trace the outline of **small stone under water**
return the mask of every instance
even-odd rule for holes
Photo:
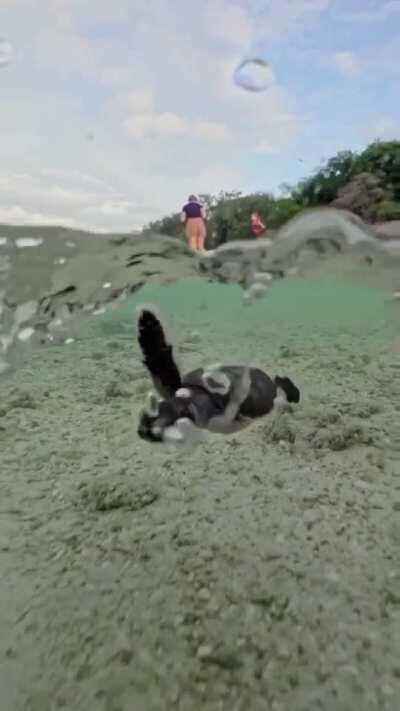
[[[251,304],[255,301],[265,297],[268,292],[268,288],[265,283],[258,282],[254,282],[243,294],[243,301],[245,305]]]
[[[259,58],[245,59],[238,65],[234,72],[233,78],[235,83],[239,86],[249,91],[258,92],[265,90],[274,82],[274,77],[273,72],[269,64],[264,60]]]

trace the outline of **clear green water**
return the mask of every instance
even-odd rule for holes
[[[77,337],[112,330],[117,333],[120,324],[121,330],[134,329],[136,307],[144,303],[154,304],[173,326],[181,324],[199,331],[201,337],[207,337],[210,333],[221,334],[225,333],[234,334],[239,342],[248,337],[248,328],[259,329],[259,336],[265,336],[267,332],[298,335],[299,328],[322,334],[336,332],[341,329],[359,332],[371,337],[390,337],[399,326],[400,318],[398,304],[393,303],[386,289],[347,283],[331,280],[295,278],[274,282],[265,297],[248,306],[243,304],[243,291],[238,285],[222,285],[206,281],[200,278],[184,279],[169,286],[146,286],[134,297],[122,303],[118,309],[110,309],[104,314],[76,327]]]

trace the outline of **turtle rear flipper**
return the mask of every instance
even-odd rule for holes
[[[139,310],[138,317],[138,340],[143,356],[143,363],[148,370],[152,379],[154,385],[159,394],[163,397],[172,397],[181,386],[182,382],[180,373],[174,358],[172,345],[167,342],[164,330],[161,321],[155,312],[149,307],[143,307]]]

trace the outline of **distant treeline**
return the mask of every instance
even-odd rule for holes
[[[229,240],[247,238],[250,233],[250,216],[253,211],[258,211],[269,228],[277,228],[306,208],[331,205],[354,212],[367,222],[372,223],[400,219],[400,141],[381,142],[376,140],[362,152],[342,151],[327,161],[309,177],[302,180],[295,186],[285,185],[281,186],[282,197],[277,198],[266,192],[244,195],[239,192],[222,192],[217,196],[205,194],[198,196],[207,208],[210,242],[214,245]],[[183,231],[178,212],[149,224],[144,231],[154,231],[171,236],[182,237]]]

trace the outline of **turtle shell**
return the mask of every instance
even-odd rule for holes
[[[196,393],[200,391],[207,392],[215,408],[215,414],[223,411],[229,402],[233,391],[243,377],[246,370],[244,366],[227,365],[219,368],[215,373],[215,390],[213,386],[214,373],[208,373],[206,369],[197,369],[188,373],[183,377],[182,384],[183,388],[194,389]],[[258,368],[249,368],[250,382],[250,388],[247,396],[239,408],[238,416],[253,419],[266,415],[274,408],[274,399],[277,394],[277,388],[274,382],[268,375]],[[224,393],[222,388],[218,389],[219,377],[221,373],[228,387]]]

